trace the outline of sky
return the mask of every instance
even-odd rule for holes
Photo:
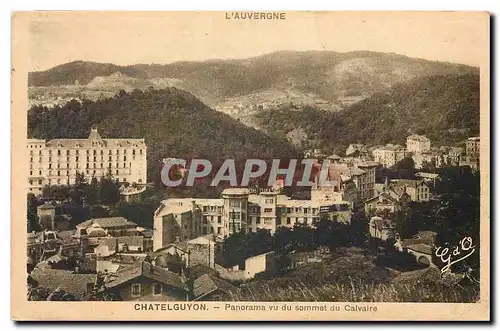
[[[487,20],[484,13],[443,12],[439,13],[399,12],[376,13],[372,12],[286,12],[286,20],[227,20],[225,12],[116,13],[94,12],[38,12],[29,19],[29,71],[45,70],[60,64],[78,60],[112,63],[122,65],[141,63],[153,63],[162,64],[180,61],[199,61],[211,59],[245,58],[282,50],[325,50],[341,52],[364,50],[396,53],[412,57],[478,66],[484,59],[489,38],[487,31]]]

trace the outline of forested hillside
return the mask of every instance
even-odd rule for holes
[[[341,112],[332,115],[330,120],[324,121],[320,127],[321,137],[325,144],[344,147],[353,142],[358,142],[369,144],[404,143],[407,135],[414,133],[423,134],[430,138],[434,146],[454,143],[479,133],[479,75],[469,74],[465,75],[441,75],[418,78],[406,83],[399,84],[389,89],[385,92],[375,94],[369,98],[353,105]]]
[[[148,180],[159,182],[162,158],[175,157],[187,159],[196,158],[203,158],[211,160],[215,166],[227,158],[242,160],[249,158],[286,158],[295,155],[294,149],[285,141],[269,137],[262,132],[247,127],[223,113],[217,112],[209,108],[189,93],[173,88],[160,90],[134,91],[130,93],[122,92],[111,98],[94,102],[86,100],[82,102],[72,101],[61,107],[50,108],[42,107],[32,107],[28,113],[28,137],[49,139],[56,138],[87,138],[91,127],[96,125],[103,138],[145,138],[148,148]]]

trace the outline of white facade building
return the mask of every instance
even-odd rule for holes
[[[422,135],[413,134],[409,136],[408,135],[406,142],[407,147],[406,147],[408,152],[415,153],[421,153],[429,151],[431,148],[431,141],[426,137]]]
[[[110,172],[113,178],[121,182],[145,184],[147,179],[147,164],[146,155],[147,149],[144,139],[102,139],[96,128],[92,129],[88,139],[53,139],[48,141],[39,139],[28,139],[27,146],[29,162],[29,193],[40,194],[44,185],[74,185],[77,173],[83,174],[89,183],[94,178],[100,179],[104,177]]]
[[[223,191],[221,199],[175,198],[163,200],[154,215],[154,251],[176,241],[185,241],[202,235],[213,234],[221,239],[233,233],[242,231],[249,232],[255,232],[262,228],[274,233],[279,226],[292,227],[297,223],[302,223],[311,225],[323,215],[342,223],[350,224],[352,211],[352,205],[349,201],[319,200],[293,200],[275,190],[252,191],[247,188],[230,188]]]
[[[401,145],[396,145],[388,144],[388,145],[374,149],[373,152],[374,161],[382,165],[387,168],[392,166],[406,157],[406,151]]]

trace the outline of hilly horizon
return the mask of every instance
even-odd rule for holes
[[[412,133],[424,134],[432,140],[433,146],[456,143],[468,137],[479,134],[479,75],[472,74],[458,75],[451,74],[420,77],[394,86],[382,92],[377,93],[336,113],[326,113],[310,107],[281,106],[261,112],[255,120],[264,132],[289,141],[298,148],[323,148],[333,153],[341,154],[350,143],[360,143],[372,145],[381,145],[389,143],[405,144],[405,137]]]
[[[244,59],[210,60],[199,62],[184,61],[167,64],[140,64],[121,66],[115,64],[79,61],[63,64],[44,71],[29,73],[28,82],[33,93],[64,93],[65,88],[68,94],[82,93],[85,98],[97,99],[100,91],[106,97],[123,89],[130,91],[134,89],[176,87],[186,90],[214,109],[227,113],[236,118],[245,116],[254,109],[291,101],[297,104],[314,106],[330,112],[338,111],[351,104],[364,99],[393,85],[419,77],[440,74],[454,74],[477,73],[478,69],[467,65],[418,59],[392,53],[383,53],[364,51],[341,53],[330,51],[281,51]],[[43,89],[48,87],[55,87],[50,92]]]

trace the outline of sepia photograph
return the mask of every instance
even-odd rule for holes
[[[488,320],[490,312],[489,169],[489,13],[478,12],[67,12],[19,12],[13,14],[12,175],[12,318],[23,320],[108,319],[212,320],[301,319],[332,320],[389,319]],[[56,306],[50,301],[67,301],[66,306]]]

